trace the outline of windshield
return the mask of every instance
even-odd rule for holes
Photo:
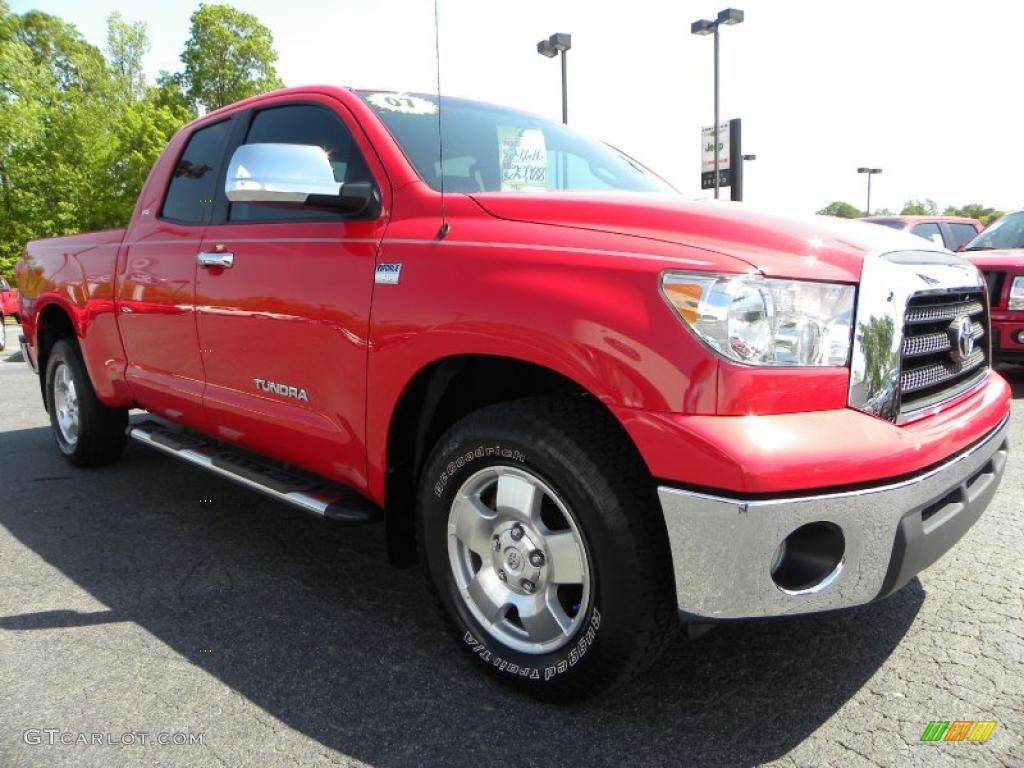
[[[963,250],[1019,249],[1024,247],[1024,211],[1008,214],[1004,216],[968,243]]]
[[[585,137],[566,127],[529,114],[487,104],[444,97],[441,101],[443,137],[443,168],[438,159],[438,97],[389,92],[360,91],[360,95],[381,119],[424,181],[435,190],[441,190],[442,174],[445,191],[465,193],[570,190],[611,190],[633,192],[678,194],[669,184],[633,159],[605,144]]]

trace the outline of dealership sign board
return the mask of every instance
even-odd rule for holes
[[[706,126],[701,129],[701,150],[702,158],[701,189],[709,189],[714,188],[714,126]],[[730,122],[722,122],[719,127],[719,161],[718,165],[719,179],[719,187],[730,186],[732,181],[730,158]]]

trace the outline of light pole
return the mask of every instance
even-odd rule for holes
[[[540,41],[537,45],[537,52],[546,57],[552,58],[561,53],[562,115],[562,123],[567,125],[567,74],[566,53],[571,47],[571,35],[567,33],[555,33],[545,40]]]
[[[691,24],[691,33],[698,35],[714,34],[714,198],[719,199],[719,54],[719,28],[722,24],[733,25],[741,23],[744,19],[744,11],[730,8],[719,12],[715,21],[704,19],[696,21]]]
[[[879,174],[883,171],[879,168],[859,167],[857,170],[858,173],[867,174],[867,204],[865,213],[865,217],[870,215],[871,187],[871,179],[872,175]]]

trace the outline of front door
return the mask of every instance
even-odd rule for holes
[[[376,251],[386,223],[384,214],[374,220],[354,220],[324,208],[235,203],[226,206],[226,221],[209,227],[201,249],[207,264],[198,267],[196,304],[199,345],[206,376],[204,400],[212,435],[360,488],[366,488],[364,440],[368,330]],[[254,112],[244,138],[245,143],[317,144],[329,152],[337,182],[375,180],[387,199],[384,173],[346,112],[334,101],[323,97],[299,103],[281,102]]]

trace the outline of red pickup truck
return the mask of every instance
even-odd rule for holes
[[[995,362],[1024,363],[1024,209],[1004,215],[960,249],[966,258],[983,272],[988,287],[991,310],[992,334],[992,351]]]
[[[984,280],[963,258],[908,234],[825,218],[783,219],[751,212],[741,205],[685,202],[668,184],[628,156],[559,124],[493,105],[412,94],[309,87],[270,93],[207,114],[179,132],[151,171],[127,229],[29,243],[16,269],[23,294],[25,358],[37,369],[57,448],[76,467],[116,460],[128,437],[327,519],[352,524],[383,520],[390,557],[397,566],[418,562],[467,654],[499,679],[546,699],[580,698],[605,689],[649,664],[678,625],[815,612],[863,604],[891,594],[954,545],[988,505],[1005,470],[1010,392],[990,367],[989,312]]]
[[[5,317],[13,317],[16,322],[20,322],[19,295],[17,289],[12,289],[5,278],[0,274],[0,352],[6,348],[6,338]]]

